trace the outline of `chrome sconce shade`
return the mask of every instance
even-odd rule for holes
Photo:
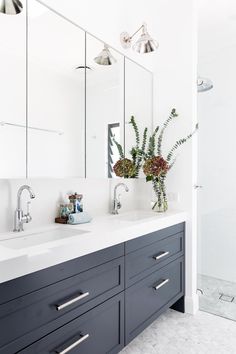
[[[134,43],[133,48],[133,50],[139,53],[143,54],[152,52],[156,50],[159,46],[158,42],[151,37],[147,31],[147,26],[145,23],[131,36],[126,32],[122,32],[120,36],[120,38],[121,44],[124,49],[128,49],[130,48],[132,44],[132,40],[136,33],[137,34],[142,29],[142,33],[138,40]]]
[[[116,63],[117,60],[114,58],[109,49],[107,45],[105,43],[103,50],[99,54],[98,56],[94,58],[94,60],[97,64],[102,65],[108,66],[113,64]]]
[[[213,84],[211,80],[207,78],[198,77],[197,80],[197,91],[200,92],[205,92],[211,90],[213,88]]]
[[[0,13],[10,15],[16,15],[20,13],[23,9],[23,7],[22,3],[18,0],[0,0]]]

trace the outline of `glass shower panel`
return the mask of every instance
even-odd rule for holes
[[[234,161],[234,152],[236,148],[236,141],[235,137],[236,125],[235,86],[236,73],[235,69],[236,55],[236,45],[218,51],[216,56],[207,56],[207,60],[199,59],[199,72],[203,73],[213,82],[213,88],[208,91],[200,92],[198,96],[199,143],[198,178],[198,227],[199,231],[198,244],[198,284],[200,300],[200,309],[218,315],[231,319],[236,320],[236,203],[236,192],[235,183],[236,169]],[[222,71],[222,62],[225,64]]]

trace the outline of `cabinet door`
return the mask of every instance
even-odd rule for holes
[[[0,114],[0,178],[26,178],[26,2],[21,0],[23,7],[23,11],[16,15],[0,14],[0,94],[1,99]]]
[[[125,291],[125,317],[126,339],[126,344],[130,342],[134,338],[145,328],[150,324],[166,309],[174,304],[184,293],[184,277],[183,273],[184,261],[182,257],[164,267],[158,271],[153,273],[143,280],[132,286]]]
[[[29,0],[28,20],[28,149],[29,177],[85,177],[85,172],[85,66],[85,32],[67,20],[35,0]]]
[[[19,353],[22,354],[51,354],[56,353],[60,354],[64,353],[77,354],[114,354],[120,352],[124,345],[124,309],[123,292],[97,307],[64,326],[53,332]]]

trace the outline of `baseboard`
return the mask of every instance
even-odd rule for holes
[[[185,296],[185,313],[193,314],[193,315],[197,313],[199,309],[199,298],[198,294],[196,294],[191,297],[189,297]]]

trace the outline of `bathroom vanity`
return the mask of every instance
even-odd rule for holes
[[[4,249],[10,252],[0,259],[1,274],[0,293],[0,354],[19,353],[23,354],[70,353],[95,354],[117,353],[168,308],[172,306],[179,311],[184,311],[184,257],[185,213],[169,213],[157,217],[154,213],[141,220],[141,214],[131,214],[107,217],[108,221],[102,220],[83,227],[88,233],[61,240],[46,243],[42,245],[11,249],[4,241],[0,242],[0,255],[4,254]]]

